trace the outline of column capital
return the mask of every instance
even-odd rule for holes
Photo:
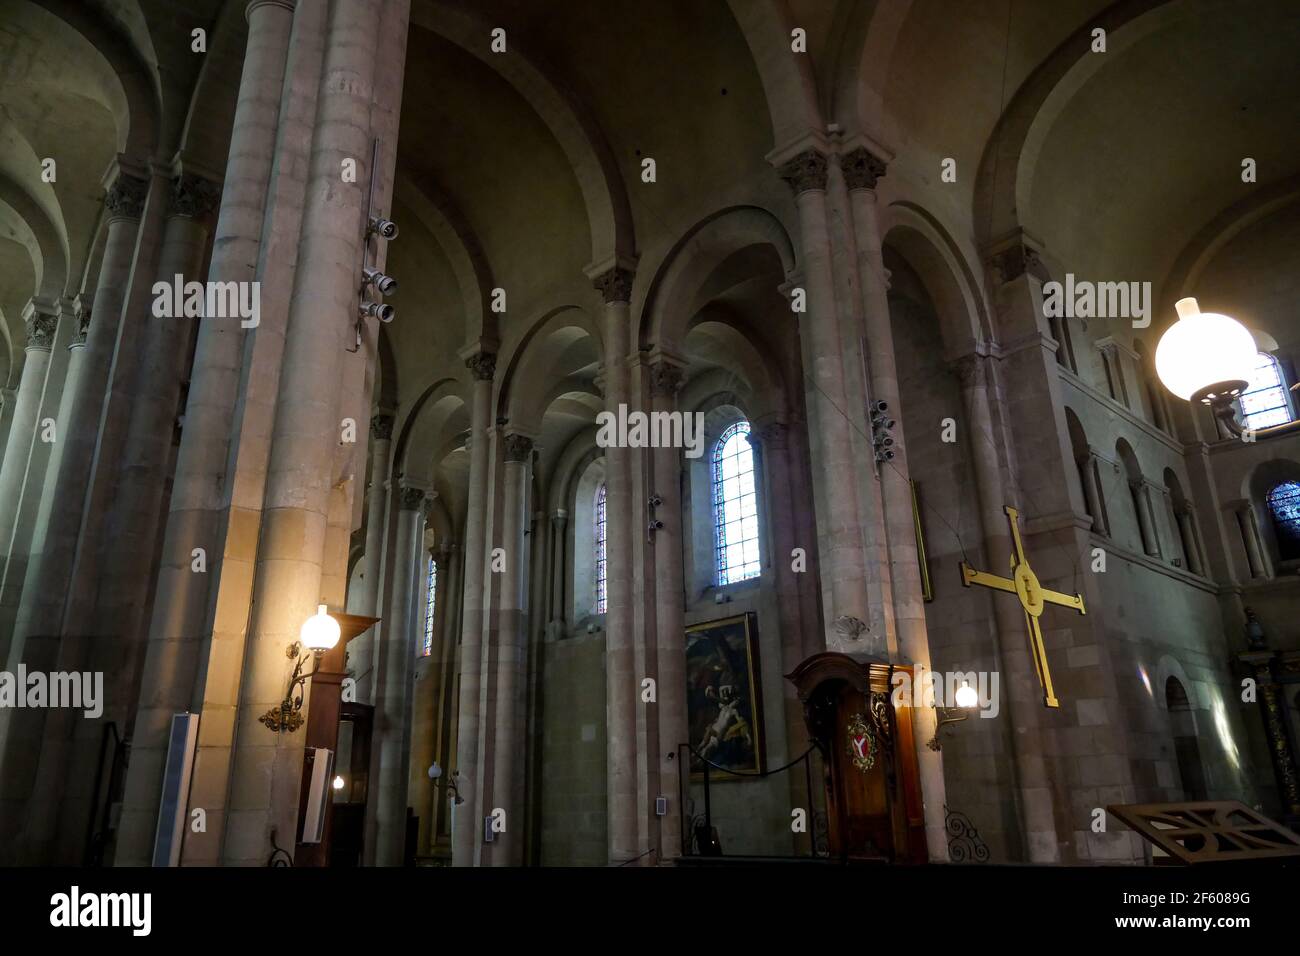
[[[559,508],[553,511],[550,516],[553,523],[562,526],[567,522],[568,514],[567,509]]]
[[[27,338],[25,351],[51,351],[58,323],[58,312],[55,304],[39,297],[35,297],[28,302],[23,311],[22,316]]]
[[[1045,282],[1051,279],[1041,259],[1042,245],[1022,229],[1017,229],[1011,234],[991,244],[985,251],[986,262],[993,272],[999,285],[1005,285],[1027,274]]]
[[[861,189],[874,190],[879,179],[886,175],[887,163],[863,147],[858,147],[840,157],[840,164],[848,190]]]
[[[209,179],[190,173],[181,173],[173,180],[168,212],[169,216],[183,217],[193,219],[206,219],[212,216],[219,206],[223,187]]]
[[[497,355],[493,352],[485,351],[479,351],[465,357],[465,364],[475,381],[491,381],[495,374]]]
[[[795,196],[808,191],[825,191],[828,177],[828,162],[826,154],[817,149],[807,149],[778,166],[778,176],[789,184]]]
[[[684,368],[676,363],[660,359],[649,366],[650,383],[650,391],[652,396],[674,398],[684,384],[686,377]]]
[[[510,433],[504,436],[506,462],[527,462],[533,449],[533,439],[526,435],[518,433]]]
[[[402,482],[399,487],[400,511],[414,511],[420,509],[425,502],[426,492],[424,488]]]
[[[759,426],[751,433],[749,439],[752,444],[757,444],[764,448],[782,449],[786,447],[788,436],[788,426],[782,421],[770,421]]]
[[[618,302],[626,303],[630,302],[632,288],[635,276],[634,270],[624,265],[616,265],[604,271],[592,276],[593,287],[602,294],[603,301],[607,304]]]
[[[138,220],[142,214],[144,202],[148,191],[148,181],[121,168],[116,174],[105,195],[104,203],[113,218],[122,218]]]
[[[395,419],[393,415],[381,413],[373,416],[370,423],[371,431],[373,437],[378,440],[391,440]]]
[[[79,296],[75,302],[74,315],[78,324],[78,330],[68,348],[85,346],[92,315],[91,303]]]
[[[962,388],[987,387],[989,370],[989,355],[973,352],[949,362],[949,368],[959,378]]]
[[[251,0],[247,4],[245,10],[245,16],[246,22],[251,22],[252,14],[257,8],[266,6],[279,7],[292,13],[295,6],[295,0]]]

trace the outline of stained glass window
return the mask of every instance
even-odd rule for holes
[[[1240,397],[1244,421],[1247,427],[1259,429],[1291,421],[1291,413],[1287,400],[1286,389],[1278,362],[1272,355],[1260,352],[1257,357],[1257,361],[1246,390]]]
[[[437,563],[431,557],[428,564],[427,583],[427,598],[424,625],[423,656],[431,656],[433,647],[433,628],[435,612],[435,599],[437,583]]]
[[[596,584],[596,613],[607,613],[607,501],[606,486],[601,484],[596,494],[594,529]]]
[[[1300,559],[1300,482],[1288,481],[1277,485],[1267,494],[1267,505],[1274,524],[1280,559],[1284,561]]]
[[[760,575],[759,535],[752,447],[748,438],[751,426],[745,421],[738,421],[727,428],[718,440],[712,455],[712,471],[717,585],[724,585]]]

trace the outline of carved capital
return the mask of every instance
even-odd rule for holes
[[[986,387],[988,383],[987,357],[973,353],[951,362],[950,367],[959,380],[963,388]]]
[[[593,287],[601,292],[603,300],[606,304],[617,302],[630,302],[634,274],[631,270],[617,266],[595,277],[593,281]]]
[[[76,345],[85,345],[92,316],[92,309],[83,303],[79,303],[76,308],[75,315],[78,325],[78,331],[71,344]]]
[[[1000,284],[1006,284],[1026,274],[1030,274],[1043,281],[1047,281],[1049,276],[1036,251],[1023,243],[1018,242],[995,254],[990,260],[990,264],[997,277]]]
[[[219,206],[222,191],[220,186],[204,178],[188,174],[182,174],[173,181],[169,210],[169,215],[198,219],[209,218]]]
[[[685,381],[684,371],[681,367],[669,362],[660,361],[650,366],[650,390],[652,396],[661,397],[673,397],[678,393]]]
[[[414,511],[420,509],[424,503],[425,499],[425,491],[421,488],[406,486],[402,486],[400,493],[400,509],[404,511]]]
[[[479,352],[466,359],[465,364],[475,381],[490,381],[494,378],[496,363],[496,354],[489,352]]]
[[[860,147],[841,157],[840,164],[848,189],[875,189],[878,181],[886,172],[886,163],[864,148]]]
[[[788,435],[788,427],[782,422],[770,422],[757,429],[756,436],[751,433],[750,440],[751,444],[755,442],[765,448],[781,449],[786,446]]]
[[[392,415],[380,414],[372,417],[370,425],[372,436],[378,440],[391,441],[394,424],[394,418]]]
[[[789,184],[795,196],[807,191],[822,191],[826,189],[828,174],[828,163],[826,155],[817,150],[809,149],[797,155],[779,167],[778,176]]]
[[[140,219],[148,187],[147,180],[120,171],[113,184],[109,189],[105,197],[105,205],[113,217]]]
[[[507,462],[524,462],[528,460],[533,448],[533,440],[525,435],[514,433],[505,436],[504,442]]]
[[[57,314],[33,301],[28,305],[24,317],[24,323],[27,341],[25,350],[51,351],[58,323]]]

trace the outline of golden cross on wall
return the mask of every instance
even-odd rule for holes
[[[990,573],[976,570],[961,561],[962,582],[965,587],[976,584],[1016,594],[1022,604],[1030,639],[1030,649],[1037,675],[1044,692],[1044,705],[1049,708],[1059,708],[1059,702],[1055,696],[1038,619],[1048,603],[1076,609],[1081,615],[1086,613],[1082,594],[1070,595],[1046,589],[1041,586],[1025,555],[1018,527],[1018,510],[1005,505],[1014,546],[1014,554],[1011,558],[1011,578],[1003,578]]]

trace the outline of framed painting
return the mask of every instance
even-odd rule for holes
[[[754,774],[763,772],[762,706],[755,615],[749,613],[686,627],[686,656],[688,731],[691,746],[690,765],[693,780],[703,778],[704,757],[711,763],[710,774],[712,780],[735,779],[717,769]]]

